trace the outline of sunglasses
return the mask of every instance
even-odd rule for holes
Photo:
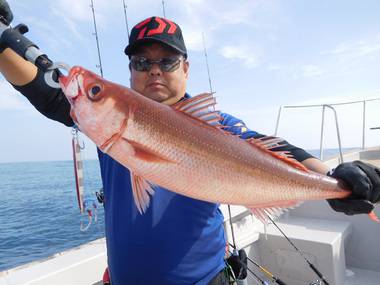
[[[167,72],[172,72],[178,69],[180,65],[180,62],[182,58],[181,56],[172,56],[170,57],[166,57],[156,60],[146,59],[148,58],[142,57],[133,57],[130,62],[130,67],[137,71],[142,72],[150,71],[150,70],[155,62],[159,66],[162,71]]]

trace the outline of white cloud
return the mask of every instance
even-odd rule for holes
[[[76,21],[86,21],[91,20],[91,14],[89,4],[90,6],[90,1],[86,1],[66,0],[60,0],[54,2],[51,7],[57,10],[58,12],[59,10],[61,15]]]
[[[371,56],[376,54],[380,54],[380,36],[372,36],[367,39],[363,39],[355,41],[347,42],[339,44],[337,47],[331,50],[322,52],[321,55],[333,55],[339,57],[337,58],[345,61]]]
[[[219,53],[226,58],[232,60],[238,60],[242,62],[246,67],[250,68],[254,68],[260,65],[260,57],[252,51],[253,48],[247,45],[242,45],[238,46],[225,46],[219,50]]]
[[[200,51],[203,47],[202,38],[202,31],[206,34],[207,47],[221,46],[228,36],[230,39],[235,35],[244,31],[246,35],[252,34],[256,30],[272,30],[276,25],[277,21],[268,21],[268,19],[279,18],[275,16],[266,18],[261,15],[278,14],[277,7],[272,1],[266,1],[262,0],[258,1],[245,0],[233,1],[215,1],[185,0],[181,2],[181,9],[176,19],[183,29],[186,42],[190,50]]]

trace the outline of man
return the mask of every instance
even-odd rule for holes
[[[133,200],[129,171],[107,155],[98,151],[105,197],[104,201],[108,260],[112,285],[134,284],[229,284],[224,274],[225,241],[223,227],[223,217],[217,204],[196,200],[173,193],[158,186],[147,212],[140,216]],[[180,27],[173,22],[163,18],[151,17],[136,25],[132,30],[128,45],[125,50],[126,55],[130,58],[131,88],[151,99],[164,104],[171,105],[190,96],[186,92],[186,82],[189,75],[189,63],[187,59],[187,52]],[[74,125],[69,113],[70,105],[60,89],[54,89],[46,85],[43,78],[43,73],[9,49],[5,49],[0,55],[0,70],[9,82],[26,97],[43,114],[68,126]],[[336,210],[351,214],[370,212],[373,208],[372,202],[379,201],[380,189],[369,187],[370,177],[354,163],[338,166],[335,176],[347,181],[349,185],[355,185],[353,199],[331,202]],[[326,174],[328,169],[324,164],[304,151],[285,142],[278,150],[289,150],[295,158],[310,169]],[[243,122],[227,114],[222,114],[222,124],[229,126],[229,130],[240,135],[243,139],[262,136],[257,133],[247,129]],[[365,165],[371,171],[376,171],[373,167]]]

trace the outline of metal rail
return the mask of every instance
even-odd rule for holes
[[[320,142],[319,157],[322,161],[323,157],[323,149],[324,131],[324,127],[325,109],[327,108],[331,109],[334,113],[335,122],[338,142],[339,148],[339,153],[341,162],[343,162],[343,158],[341,142],[339,126],[337,113],[334,106],[349,105],[354,104],[363,104],[362,119],[363,124],[362,127],[362,149],[366,148],[365,147],[366,123],[366,110],[367,102],[380,100],[380,98],[375,98],[371,99],[363,100],[329,104],[323,104],[301,105],[284,105],[279,108],[276,125],[275,132],[274,136],[277,136],[281,118],[284,109],[307,108],[313,108],[322,107],[322,118],[321,129]],[[373,129],[378,129],[376,128],[370,128]]]

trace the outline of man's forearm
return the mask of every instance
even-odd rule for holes
[[[323,174],[328,174],[326,173],[330,170],[328,166],[324,164],[321,160],[314,158],[308,158],[301,162],[305,167],[313,171]]]
[[[21,86],[25,85],[29,83],[36,77],[37,71],[37,67],[31,63],[27,61],[17,54],[11,49],[7,48],[0,54],[0,71],[8,81],[12,84],[17,86]]]
[[[61,89],[53,88],[47,85],[44,79],[44,75],[42,71],[39,71],[35,65],[25,60],[11,49],[7,48],[0,55],[0,71],[4,76],[14,87],[17,90],[25,96],[39,112],[49,118],[60,122],[68,126],[72,126],[73,122],[70,116],[70,106]]]

